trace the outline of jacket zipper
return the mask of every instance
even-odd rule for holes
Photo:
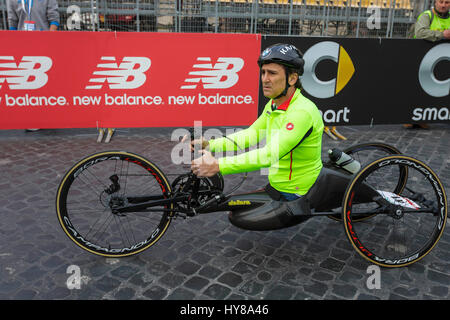
[[[291,180],[292,173],[292,169],[293,155],[293,151],[291,151],[290,154],[290,167],[289,180]]]

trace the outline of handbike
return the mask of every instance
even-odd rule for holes
[[[93,154],[77,162],[64,176],[57,191],[56,208],[58,219],[66,235],[81,248],[95,254],[110,257],[121,257],[137,254],[151,247],[164,235],[173,219],[177,217],[191,217],[212,212],[226,211],[232,224],[243,229],[264,231],[291,227],[314,217],[327,216],[340,221],[351,244],[359,254],[372,263],[387,267],[401,267],[416,262],[428,254],[438,242],[443,232],[447,216],[447,202],[445,190],[437,175],[424,162],[402,154],[394,147],[381,143],[365,143],[343,150],[365,164],[356,174],[350,174],[330,161],[325,162],[317,180],[306,195],[295,201],[276,200],[264,189],[244,193],[224,192],[224,179],[220,174],[207,178],[199,178],[191,172],[180,174],[170,183],[165,173],[151,161],[139,155],[123,151],[109,151]],[[369,154],[364,160],[359,155],[364,153]]]

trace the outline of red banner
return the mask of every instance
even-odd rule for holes
[[[160,127],[193,126],[194,121],[202,121],[203,126],[238,126],[251,124],[257,118],[259,73],[256,61],[260,52],[261,36],[252,34],[204,34],[101,32],[48,32],[0,31],[0,42],[4,44],[0,50],[0,129],[44,128],[131,127]]]

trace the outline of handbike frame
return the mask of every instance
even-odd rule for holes
[[[201,193],[211,196],[207,191],[198,190],[200,178],[191,172],[187,174],[188,180],[183,189],[189,190],[193,186],[192,192],[172,192],[168,197],[164,195],[158,196],[135,196],[137,197],[127,196],[128,206],[116,207],[111,208],[113,214],[121,215],[127,212],[159,212],[163,211],[171,213],[171,216],[176,217],[180,215],[184,217],[189,216],[191,217],[196,215],[224,211],[251,210],[261,206],[268,198],[264,196],[265,192],[263,189],[250,192],[238,193],[230,195],[226,195],[222,192],[218,193],[210,199],[196,207],[189,206],[185,208],[177,204],[184,203],[191,200],[193,195],[197,195]],[[319,216],[327,216],[337,213],[331,209],[340,207],[341,201],[335,203],[329,210],[314,211],[309,212],[305,210],[301,214],[306,217]],[[249,194],[256,198],[256,201],[248,201]],[[344,194],[346,184],[340,186],[342,195]],[[384,210],[379,210],[374,213],[388,213]],[[151,209],[157,206],[165,206],[165,208]],[[379,199],[372,199],[373,202]],[[386,204],[384,201],[379,204]],[[348,176],[350,182],[351,175]],[[261,201],[257,201],[259,197]],[[368,214],[366,212],[360,214]]]

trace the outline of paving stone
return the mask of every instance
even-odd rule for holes
[[[187,290],[183,288],[177,288],[166,298],[169,300],[191,300],[195,297],[195,293],[191,291]]]
[[[215,278],[223,272],[219,269],[212,266],[207,266],[209,265],[205,266],[198,272],[198,274],[210,279],[214,279]]]
[[[235,287],[240,284],[243,280],[241,276],[235,273],[231,272],[226,272],[228,273],[225,273],[218,278],[218,282],[222,283],[231,287]]]
[[[201,252],[194,252],[191,257],[192,261],[199,264],[199,265],[203,265],[207,263],[211,260],[212,257],[209,255],[205,253]]]
[[[120,281],[113,278],[106,276],[104,276],[95,282],[95,287],[100,290],[104,292],[108,292],[113,290],[119,286],[120,282]]]
[[[304,290],[309,293],[312,293],[318,296],[319,297],[323,297],[327,291],[328,290],[328,286],[322,283],[316,281],[312,281],[312,284],[307,284],[304,286]]]
[[[152,280],[148,280],[148,277],[143,273],[138,273],[131,277],[129,281],[132,284],[143,288],[147,286],[154,281]]]
[[[129,300],[134,298],[136,294],[136,291],[132,288],[121,288],[114,294],[114,298],[118,299],[119,300]]]
[[[280,285],[276,285],[274,288],[270,289],[270,291],[265,295],[265,299],[270,300],[289,300],[295,293],[295,289],[286,286]]]
[[[333,258],[328,258],[320,264],[320,267],[330,270],[330,271],[339,272],[344,268],[345,265],[346,264]]]
[[[121,266],[111,271],[111,275],[118,278],[123,279],[128,279],[133,276],[138,272],[138,269],[134,267],[128,266]]]
[[[186,275],[191,275],[197,272],[201,267],[200,265],[190,261],[186,261],[176,267],[176,270]]]
[[[257,276],[258,280],[262,281],[263,282],[267,282],[271,280],[272,278],[272,277],[271,273],[264,271],[260,271]]]
[[[374,295],[367,294],[365,293],[360,293],[357,298],[359,300],[380,300],[380,298]]]
[[[205,287],[205,286],[209,284],[209,280],[206,279],[202,277],[196,276],[194,276],[186,281],[184,284],[184,286],[190,289],[198,291]]]
[[[29,289],[23,289],[25,290],[21,290],[15,294],[13,298],[16,300],[31,300],[37,296],[37,292],[35,290]]]
[[[10,294],[21,288],[22,284],[23,283],[17,280],[12,280],[4,281],[3,279],[2,284],[2,286],[0,286],[0,293]]]
[[[352,271],[345,271],[339,276],[339,280],[350,283],[354,283],[359,280],[363,278],[365,275],[360,273],[356,273]]]
[[[393,292],[399,295],[404,296],[408,298],[412,298],[417,297],[417,296],[419,293],[419,289],[417,288],[409,288],[401,287],[402,286],[395,288],[394,287]]]
[[[332,287],[332,292],[337,295],[341,296],[345,298],[350,299],[354,298],[354,297],[357,292],[357,287],[353,285],[347,284],[334,284]]]
[[[253,273],[256,269],[256,267],[247,263],[241,262],[239,262],[231,269],[235,272],[239,274]]]
[[[318,271],[320,272],[316,272],[312,275],[312,279],[319,281],[325,282],[323,281],[328,281],[332,280],[334,276],[332,274],[325,272],[324,272]]]
[[[430,294],[431,294],[438,297],[443,297],[447,296],[449,291],[448,287],[442,286],[434,286],[430,288]]]
[[[169,287],[176,287],[180,285],[186,280],[186,277],[184,276],[172,273],[169,272],[162,277],[161,277],[159,281],[163,284]]]
[[[66,287],[58,287],[56,288],[51,290],[43,294],[43,298],[46,299],[50,300],[57,299],[64,299],[71,295],[71,291]]]
[[[444,285],[450,285],[450,275],[445,274],[431,270],[430,271],[429,269],[427,278],[432,281],[435,282],[437,282]]]
[[[45,275],[45,271],[39,267],[37,266],[33,267],[31,267],[27,270],[21,273],[20,276],[25,280],[29,282],[31,282],[35,281],[39,279]]]
[[[167,289],[164,288],[159,286],[152,286],[143,292],[143,296],[152,300],[160,300],[166,297],[167,293],[168,293]]]
[[[211,284],[204,292],[204,294],[214,299],[218,300],[222,300],[226,298],[231,291],[231,289],[225,286],[218,284]]]
[[[263,291],[264,287],[264,286],[262,283],[251,280],[248,281],[247,281],[240,287],[239,291],[249,296],[254,296],[259,294]]]

